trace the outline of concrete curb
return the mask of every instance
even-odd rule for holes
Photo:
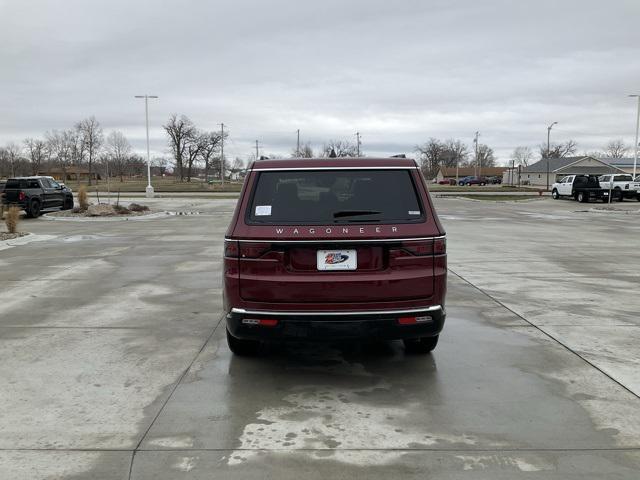
[[[55,221],[82,222],[108,222],[131,221],[138,221],[150,219],[163,218],[176,215],[179,213],[175,212],[162,211],[145,215],[134,216],[102,217],[99,216],[95,217],[73,217],[51,216],[46,214],[39,218],[44,220]]]

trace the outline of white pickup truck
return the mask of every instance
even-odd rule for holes
[[[640,202],[640,182],[634,181],[633,176],[629,174],[606,174],[598,177],[600,187],[606,189],[610,189],[612,193],[611,198],[613,200],[621,201],[626,198],[638,199]]]

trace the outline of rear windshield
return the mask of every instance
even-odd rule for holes
[[[410,223],[424,221],[424,212],[409,170],[304,170],[300,171],[278,171],[260,172],[254,190],[246,220],[251,224],[323,224],[346,223]]]
[[[8,179],[4,189],[19,189],[36,188],[40,188],[40,185],[37,180],[31,179]]]
[[[9,179],[6,183],[5,188],[7,189],[11,189],[26,188],[26,183],[23,179],[22,181],[13,179]]]

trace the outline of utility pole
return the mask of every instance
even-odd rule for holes
[[[475,152],[475,176],[479,176],[478,165],[479,158],[478,155],[478,143],[479,131],[476,131],[475,134],[474,138]]]
[[[259,160],[259,141],[257,140],[255,141],[256,155],[256,160]]]
[[[357,142],[357,157],[360,157],[360,147],[361,143],[360,138],[360,132],[356,132]]]
[[[221,129],[221,164],[220,168],[221,168],[221,186],[223,189],[224,185],[225,176],[224,167],[224,123],[220,123]]]
[[[634,158],[633,177],[634,181],[637,174],[638,152],[638,148],[640,121],[640,95],[635,94],[633,95],[629,95],[629,97],[636,97],[638,101],[637,113],[636,126],[635,138],[634,149]]]
[[[558,124],[558,122],[554,122],[547,127],[548,133],[547,140],[547,144],[546,167],[546,189],[548,192],[549,188],[550,163],[549,156],[550,158],[550,132],[554,125]]]
[[[296,153],[296,157],[300,158],[300,129],[297,129],[297,142]]]
[[[146,95],[136,95],[135,98],[145,98],[145,107],[146,129],[146,137],[147,159],[147,166],[148,180],[148,184],[145,190],[146,192],[146,197],[150,198],[154,196],[154,190],[151,184],[150,159],[149,133],[148,103],[149,98],[157,99],[158,96],[144,94]]]

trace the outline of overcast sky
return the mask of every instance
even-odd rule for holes
[[[83,118],[94,114],[106,130],[120,129],[140,151],[144,145],[144,104],[132,96],[147,93],[161,97],[150,104],[151,148],[158,154],[168,149],[161,126],[171,113],[186,114],[202,129],[217,129],[223,121],[231,133],[225,154],[247,158],[259,139],[262,154],[285,153],[295,147],[297,128],[303,141],[319,147],[325,139],[355,139],[355,132],[360,130],[366,155],[407,153],[430,137],[459,138],[470,144],[476,129],[504,162],[516,146],[546,143],[546,125],[557,120],[551,140],[576,139],[580,152],[601,148],[611,137],[633,142],[636,104],[626,94],[640,92],[640,0],[485,0],[435,1],[431,0],[213,1],[172,1],[0,0],[0,144],[42,134],[47,130],[67,128]]]

